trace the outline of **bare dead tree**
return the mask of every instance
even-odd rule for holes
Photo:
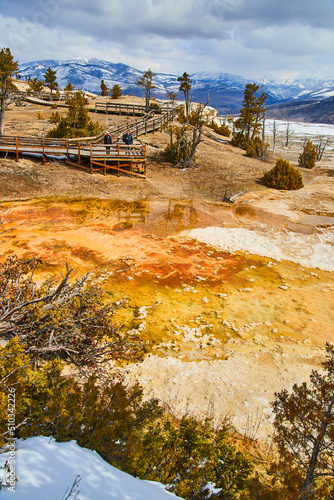
[[[78,495],[80,492],[80,490],[78,490],[78,486],[81,479],[80,475],[76,475],[76,476],[71,487],[72,488],[67,487],[63,496],[61,500],[68,500],[72,499],[74,500],[78,499]]]
[[[13,206],[14,202],[14,200],[12,204],[7,210],[2,210],[0,213],[0,234],[4,233],[4,232],[8,231],[8,229],[4,230],[1,230],[3,226],[6,222]]]
[[[322,158],[325,150],[328,146],[329,145],[331,140],[329,136],[325,137],[323,135],[319,135],[317,139],[317,143],[315,144],[317,156],[316,154],[316,161],[320,161]]]
[[[205,104],[199,103],[196,109],[190,113],[188,122],[179,127],[170,127],[170,142],[167,155],[170,160],[179,164],[181,168],[188,168],[193,165],[195,158],[195,153],[197,148],[201,141],[203,129],[205,123],[204,116],[204,110],[208,104],[209,100],[209,96]],[[176,139],[174,142],[174,136]]]
[[[0,336],[8,340],[16,336],[32,360],[59,358],[72,363],[85,375],[88,370],[100,370],[104,361],[111,359],[134,359],[139,357],[140,345],[134,331],[126,333],[116,326],[113,320],[114,311],[124,304],[103,304],[102,292],[99,288],[88,283],[88,274],[71,283],[69,279],[72,271],[66,264],[66,271],[60,280],[52,278],[39,285],[33,281],[36,264],[35,259],[23,260],[11,255],[0,267]]]
[[[285,131],[285,137],[284,135],[285,141],[285,147],[287,147],[288,148],[291,142],[293,134],[290,127],[290,120],[288,117],[287,122],[287,123]]]
[[[276,113],[276,109],[275,111],[272,125],[273,141],[273,152],[275,152],[276,144],[277,130]]]
[[[14,198],[9,208],[1,210],[0,211],[0,234],[11,231],[16,228],[26,223],[29,219],[23,221],[14,225],[14,226],[3,229],[3,227],[5,224],[16,222],[16,219],[9,219],[9,217],[11,213],[16,200],[16,195],[15,193]]]
[[[265,124],[266,116],[264,111],[262,118],[262,141],[265,142]]]

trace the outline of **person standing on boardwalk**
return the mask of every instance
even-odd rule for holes
[[[112,139],[109,133],[110,132],[107,132],[104,138],[104,144],[106,144],[106,153],[109,154],[110,154],[110,146],[107,145],[112,144]]]
[[[127,144],[128,145],[134,144],[133,143],[133,139],[132,135],[128,129],[124,135],[123,135],[122,139],[123,143]]]

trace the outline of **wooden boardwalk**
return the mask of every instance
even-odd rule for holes
[[[94,106],[90,103],[87,107],[90,112],[121,115],[123,114],[133,116],[143,116],[147,114],[146,108],[144,105],[132,104],[124,104],[106,101],[108,102],[95,102]],[[42,99],[34,95],[27,96],[22,93],[20,98],[23,100],[34,104],[46,106],[54,106],[68,108],[68,106],[64,100],[51,101],[46,99]],[[149,110],[148,113],[156,112],[155,113],[163,114],[172,111],[171,107],[167,105],[163,106],[159,106],[159,110],[152,106]]]
[[[89,139],[67,140],[61,139],[21,137],[16,137],[2,136],[0,139],[0,151],[15,154],[17,162],[21,154],[37,155],[41,157],[44,164],[47,157],[56,157],[60,159],[64,159],[67,163],[85,169],[91,173],[102,170],[105,175],[109,171],[117,172],[119,176],[121,172],[131,176],[146,177],[146,146],[140,141],[134,141],[133,145],[129,146],[118,143],[112,144],[108,147],[101,143],[93,143]]]
[[[122,115],[120,114],[134,115],[132,116],[139,115],[145,115],[147,112],[146,107],[142,105],[126,104],[120,104],[112,102],[96,102],[94,108],[90,107],[90,110],[94,110],[96,112],[100,112],[108,114],[109,113]],[[149,108],[149,112],[152,111],[160,113],[164,113],[170,111],[171,108],[167,106],[160,106],[158,111],[155,107]]]
[[[44,138],[0,136],[0,152],[14,154],[18,162],[21,154],[40,156],[44,164],[47,157],[56,157],[64,160],[69,164],[85,169],[89,172],[103,171],[103,173],[112,172],[127,174],[131,176],[146,177],[146,147],[139,138],[142,135],[164,129],[173,118],[174,114],[174,109],[167,109],[163,114],[156,115],[153,110],[144,114],[139,118],[134,118],[109,128],[108,131],[112,137],[112,145],[105,146],[103,142],[106,131],[94,137],[90,137],[74,139],[62,139]],[[126,145],[122,143],[122,135],[129,129],[135,141],[132,145]]]

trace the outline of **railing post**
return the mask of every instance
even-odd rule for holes
[[[90,173],[94,172],[93,171],[92,164],[92,144],[90,144]]]
[[[80,155],[81,156],[80,142],[79,140],[78,147],[78,163],[80,166],[81,159]]]
[[[69,161],[69,143],[67,138],[66,140],[66,151],[67,161]]]
[[[16,159],[17,163],[19,161],[19,157],[18,144],[18,139],[16,136],[15,140],[16,146]]]
[[[42,162],[44,165],[45,161],[45,147],[44,138],[42,138]]]

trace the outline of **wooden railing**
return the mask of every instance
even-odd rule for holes
[[[174,110],[171,109],[165,112],[161,115],[157,116],[153,114],[145,120],[139,122],[139,123],[127,128],[132,132],[133,137],[137,138],[142,135],[159,130],[165,129],[169,122],[173,119],[174,115]],[[120,141],[120,136],[118,138]]]
[[[0,136],[0,151],[11,152],[16,153],[16,160],[18,161],[20,153],[41,154],[45,162],[45,155],[64,155],[66,151],[66,142],[62,139],[48,139],[44,138],[22,137],[18,137]]]
[[[137,118],[120,123],[110,127],[108,129],[109,134],[113,137],[118,136],[123,133],[127,130],[133,129],[153,117],[154,113],[155,112],[151,111],[140,118]],[[98,143],[102,141],[106,132],[103,132],[94,138],[93,142]]]
[[[144,115],[147,113],[147,109],[145,105],[127,104],[121,104],[110,102],[96,102],[94,108],[89,108],[97,112],[120,114],[126,114],[135,116],[136,115]],[[148,111],[153,111],[159,113],[164,113],[170,109],[167,107],[161,107],[157,108],[152,106]]]
[[[146,146],[140,141],[136,141],[132,146],[117,144],[106,145],[102,144],[94,144],[90,142],[70,139],[62,139],[0,136],[0,151],[15,153],[17,162],[21,153],[41,155],[44,163],[47,156],[62,156],[68,163],[83,167],[91,172],[94,171],[93,164],[101,166],[97,170],[102,168],[106,171],[109,162],[117,163],[118,167],[131,164],[131,169],[133,169],[133,164],[144,164],[146,172]],[[98,162],[103,161],[103,164]]]
[[[144,116],[153,112],[160,114],[163,114],[174,110],[168,104],[163,106],[155,107],[151,107],[147,113],[145,105],[129,104],[122,104],[110,102],[95,102],[94,106],[88,104],[88,110],[95,112],[117,114],[125,114],[134,116],[137,115]],[[21,100],[24,100],[30,102],[47,106],[68,107],[65,101],[67,99],[64,97],[55,101],[49,101],[49,94],[43,94],[36,92],[31,92],[29,95],[24,92],[19,92],[18,94]]]
[[[17,162],[22,153],[41,155],[44,164],[47,156],[63,156],[68,163],[85,168],[91,172],[103,169],[104,173],[109,169],[115,169],[117,173],[124,172],[145,177],[146,171],[146,146],[138,139],[141,135],[158,130],[163,130],[173,118],[175,110],[169,109],[160,115],[155,115],[153,111],[147,113],[140,119],[133,119],[111,127],[108,131],[113,137],[117,136],[117,142],[110,145],[103,145],[104,132],[94,137],[88,137],[68,139],[23,137],[0,136],[0,151],[15,153]],[[122,135],[126,129],[130,130],[135,139],[134,144],[129,146],[121,143]]]

